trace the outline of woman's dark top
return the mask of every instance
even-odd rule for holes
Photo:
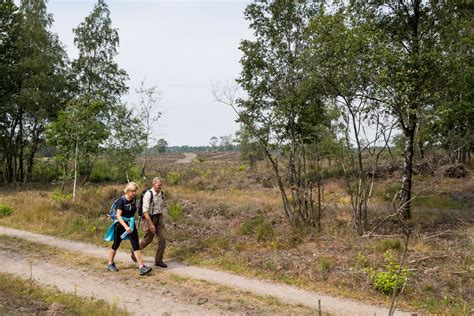
[[[116,206],[117,210],[122,210],[122,216],[127,217],[133,217],[135,214],[137,210],[136,199],[134,198],[130,201],[124,196],[121,197]]]

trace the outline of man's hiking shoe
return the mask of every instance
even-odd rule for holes
[[[163,268],[167,268],[168,267],[167,264],[166,264],[162,261],[158,262],[156,262],[155,265],[156,266]]]
[[[117,272],[119,271],[115,264],[116,263],[110,263],[112,264],[107,264],[106,267],[109,271],[113,272]]]
[[[139,269],[140,275],[144,275],[150,272],[151,270],[152,272],[152,268],[145,266],[144,266]]]
[[[136,263],[137,261],[137,260],[134,254],[133,250],[132,249],[131,256],[131,260]]]

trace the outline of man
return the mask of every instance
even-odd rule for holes
[[[141,251],[153,240],[155,233],[158,239],[158,246],[155,258],[155,266],[163,268],[167,268],[167,264],[163,263],[163,256],[166,245],[166,241],[164,233],[164,220],[163,215],[165,203],[165,198],[162,189],[162,181],[156,177],[153,180],[152,188],[145,193],[143,197],[143,206],[142,206],[144,218],[143,226],[145,234],[138,244]],[[131,257],[134,262],[136,262],[136,258],[132,252]]]

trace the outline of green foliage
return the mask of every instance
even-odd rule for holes
[[[90,181],[93,182],[97,183],[109,181],[116,180],[117,176],[117,172],[115,168],[111,168],[110,164],[108,161],[100,160],[95,163],[90,177]]]
[[[261,242],[265,242],[270,241],[274,239],[275,232],[274,232],[272,224],[266,221],[263,216],[259,216],[255,218],[248,219],[242,224],[239,230],[240,234],[245,235],[254,235],[257,241]]]
[[[156,145],[154,147],[157,153],[165,153],[168,146],[168,142],[166,140],[161,138],[161,139],[158,140]]]
[[[259,217],[248,219],[242,224],[239,231],[240,231],[240,234],[245,235],[251,235],[255,233],[255,231],[256,227],[260,225],[264,222],[264,218],[260,216]]]
[[[57,148],[57,158],[65,167],[70,160],[77,160],[79,170],[83,170],[85,174],[90,174],[93,161],[100,151],[100,146],[109,136],[109,130],[104,122],[99,119],[100,114],[103,106],[103,102],[95,102],[89,103],[84,99],[69,102],[64,110],[60,111],[56,120],[47,126],[46,135],[48,144]]]
[[[129,181],[134,177],[130,177],[130,172],[134,165],[137,157],[145,148],[145,134],[143,131],[143,125],[141,119],[130,110],[129,110],[124,106],[120,105],[114,108],[115,115],[112,119],[111,130],[111,136],[108,140],[108,152],[111,156],[111,160],[117,165],[119,170],[122,174],[122,179]]]
[[[106,119],[108,114],[112,113],[114,107],[120,103],[120,97],[129,90],[126,84],[128,77],[127,73],[117,65],[114,59],[118,53],[119,39],[118,30],[112,27],[112,22],[109,8],[104,0],[98,0],[91,13],[73,31],[75,36],[74,43],[79,51],[79,55],[77,59],[72,62],[72,67],[76,80],[77,89],[80,96],[88,100],[92,100],[101,101],[103,106],[99,114],[99,118]]]
[[[244,161],[248,161],[251,166],[255,165],[256,162],[265,159],[265,154],[261,145],[252,133],[251,129],[244,124],[241,124],[241,129],[237,132],[236,136],[239,143],[239,148],[240,158]]]
[[[357,267],[362,267],[366,268],[370,265],[369,264],[368,260],[366,256],[360,253],[357,256]]]
[[[0,218],[9,216],[13,214],[13,211],[11,207],[5,204],[0,204]]]
[[[327,257],[323,257],[319,258],[316,265],[315,270],[320,273],[327,274],[331,270],[333,263],[332,259]]]
[[[386,263],[383,271],[376,271],[370,267],[365,269],[369,276],[375,289],[380,292],[387,295],[394,293],[395,286],[399,292],[407,281],[409,274],[408,270],[402,267],[400,275],[398,278],[398,273],[400,268],[400,264],[396,261],[390,251],[386,251],[384,255]]]
[[[417,196],[413,201],[413,205],[419,207],[438,209],[455,209],[464,207],[462,203],[455,200],[448,195],[433,195],[431,196]]]
[[[320,152],[321,147],[314,146],[311,150],[309,145],[319,142],[318,132],[325,129],[330,129],[330,118],[327,114],[329,106],[322,98],[323,87],[315,84],[312,79],[321,75],[308,72],[303,53],[308,43],[306,30],[311,18],[318,13],[320,5],[313,2],[303,1],[282,0],[278,1],[261,1],[249,3],[244,13],[254,34],[252,40],[243,40],[240,46],[243,56],[240,61],[242,68],[241,74],[237,81],[248,97],[236,101],[240,111],[238,121],[245,126],[241,136],[245,151],[252,156],[264,152],[272,165],[274,175],[282,184],[279,188],[284,191],[289,187],[295,188],[282,193],[283,212],[292,225],[305,225],[316,230],[319,226],[319,213],[311,211],[318,205],[315,201],[318,197],[302,193],[314,190],[314,184],[302,179],[312,166]],[[287,176],[283,177],[277,170],[276,160],[283,170],[287,170]],[[291,196],[302,203],[289,203],[287,197]]]
[[[255,236],[258,242],[265,242],[273,240],[275,234],[271,223],[265,221],[257,226],[255,230]]]
[[[167,184],[171,185],[175,185],[179,184],[182,179],[182,175],[176,172],[171,172],[167,174],[166,180]]]
[[[59,189],[55,189],[51,194],[50,196],[51,200],[57,203],[60,203],[67,202],[72,200],[72,194],[70,193],[65,193],[63,192]]]
[[[399,240],[385,239],[387,240],[382,240],[378,241],[376,245],[376,249],[380,251],[385,252],[388,250],[399,250],[403,247],[402,246]]]
[[[199,155],[196,157],[196,160],[200,163],[204,163],[206,160],[207,159],[203,156]]]
[[[173,202],[171,203],[170,203],[167,209],[168,209],[168,213],[172,220],[175,222],[182,218],[183,212],[183,208],[179,203]]]
[[[0,147],[2,172],[8,182],[16,181],[23,182],[26,178],[32,181],[36,152],[44,137],[44,126],[52,120],[68,98],[66,91],[67,56],[58,38],[51,30],[53,20],[47,9],[45,1],[33,0],[27,0],[19,1],[19,7],[15,6],[14,1],[8,0],[0,2],[0,102],[2,109],[0,116]]]

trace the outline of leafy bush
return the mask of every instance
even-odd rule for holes
[[[274,231],[272,225],[268,222],[261,216],[255,218],[249,219],[245,222],[244,222],[240,228],[240,234],[245,235],[250,235],[254,234],[258,242],[259,241],[271,241],[274,237]]]
[[[255,234],[257,241],[261,242],[270,241],[274,238],[274,231],[272,226],[271,223],[267,222],[263,222],[256,227]]]
[[[379,250],[384,252],[388,250],[399,250],[402,248],[401,244],[399,240],[388,239],[386,240],[382,240],[377,243],[376,248]]]
[[[328,273],[331,269],[333,264],[331,258],[325,257],[320,257],[315,268],[317,272],[324,273]]]
[[[60,190],[59,189],[55,189],[51,194],[50,196],[53,201],[59,203],[67,202],[71,200],[72,200],[72,193],[64,193]]]
[[[207,160],[206,159],[204,156],[198,156],[195,158],[198,162],[203,163]]]
[[[177,203],[173,202],[168,206],[168,213],[171,218],[174,222],[177,222],[182,216],[182,214],[183,210],[181,205]]]
[[[9,216],[13,214],[12,208],[9,206],[4,204],[0,204],[0,218],[3,217]]]
[[[263,217],[259,216],[259,217],[248,219],[241,225],[240,230],[240,234],[243,235],[251,235],[255,233],[255,231],[256,227],[262,223],[263,223],[264,220]]]
[[[90,177],[90,181],[96,183],[110,181],[114,180],[115,175],[110,165],[106,161],[100,160],[95,163]]]
[[[374,287],[378,291],[384,294],[388,295],[393,293],[396,287],[399,292],[408,278],[408,270],[402,267],[400,275],[398,278],[398,272],[400,268],[400,264],[396,261],[390,251],[386,251],[384,255],[386,263],[383,271],[376,271],[370,267],[366,269],[367,274],[368,273]]]
[[[182,176],[179,173],[175,172],[169,172],[167,176],[167,183],[170,185],[175,185],[180,184],[178,183],[182,180]]]

